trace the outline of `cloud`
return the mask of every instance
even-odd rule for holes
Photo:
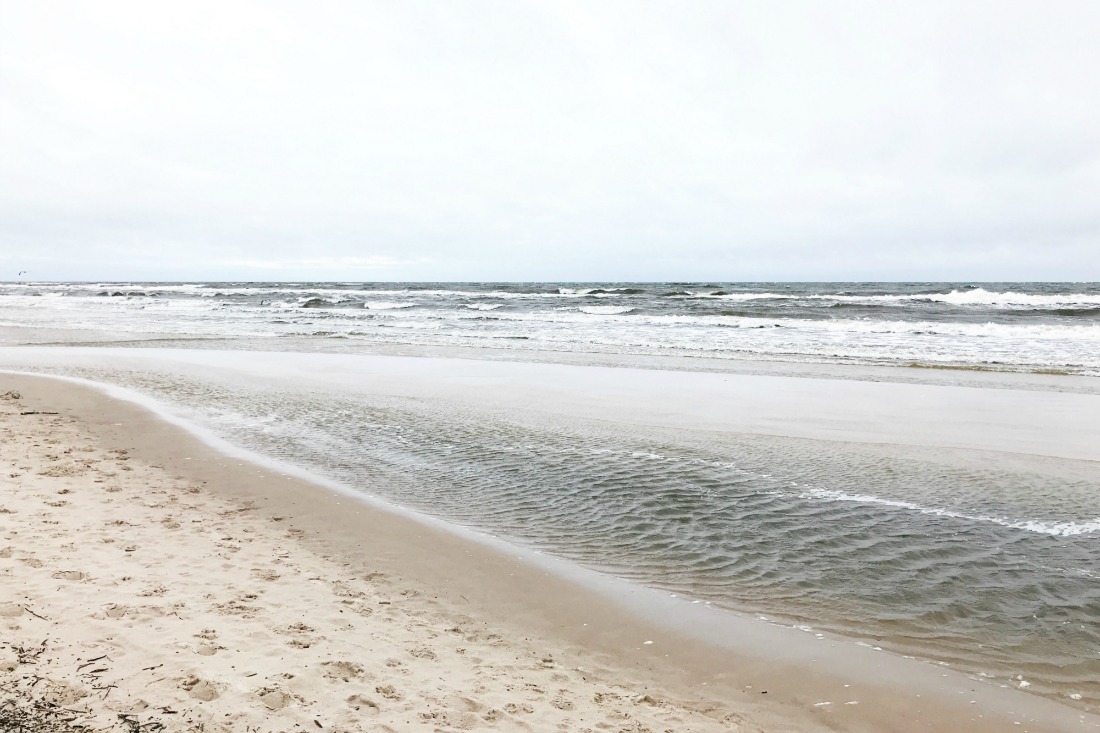
[[[1100,7],[1088,2],[906,3],[551,2],[483,3],[195,3],[172,5],[104,1],[68,5],[22,4],[6,9],[0,45],[0,255],[59,277],[264,278],[306,267],[314,276],[341,278],[347,263],[397,279],[732,279],[1100,277],[1100,98],[1090,92],[1100,55],[1088,31],[1100,20]]]
[[[231,271],[245,271],[323,272],[342,272],[346,274],[360,274],[402,267],[417,267],[431,262],[430,258],[398,258],[382,256],[354,257],[350,255],[340,257],[327,257],[283,259],[236,258],[218,260],[211,264],[220,270]]]

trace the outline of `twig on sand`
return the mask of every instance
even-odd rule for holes
[[[108,655],[102,655],[97,657],[86,660],[85,662],[77,667],[77,672],[79,672],[86,667],[91,665],[101,660],[106,659],[113,662]],[[88,674],[93,674],[97,671],[106,671],[104,670],[94,670],[93,672]]]

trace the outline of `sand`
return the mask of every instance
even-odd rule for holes
[[[361,565],[335,561],[300,545],[298,534],[245,505],[218,498],[203,486],[91,441],[72,417],[31,413],[10,396],[0,402],[3,467],[0,625],[4,628],[0,665],[7,706],[0,714],[0,726],[34,708],[97,730],[381,730],[749,730],[732,710],[660,698],[630,680],[579,666],[589,661],[532,640],[508,636],[425,588]]]
[[[790,650],[761,637],[754,644],[775,653],[732,653],[632,616],[619,604],[492,547],[349,500],[342,495],[212,449],[141,408],[111,400],[92,390],[51,379],[5,376],[0,407],[0,730],[285,731],[525,730],[536,731],[895,731],[1096,730],[1097,718],[1011,690],[981,689],[960,677],[881,655],[881,666],[853,671],[813,665],[825,647],[792,663]],[[833,654],[856,658],[839,642]]]

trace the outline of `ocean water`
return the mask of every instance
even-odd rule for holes
[[[69,348],[0,348],[0,367],[83,377],[136,390],[232,442],[300,466],[368,494],[680,596],[957,668],[985,682],[1016,687],[1095,711],[1100,705],[1100,462],[1018,454],[800,438],[619,422],[614,415],[561,419],[518,406],[396,395],[373,385],[381,371],[366,357],[272,355],[262,360],[190,349]],[[146,284],[4,285],[0,323],[18,329],[8,343],[64,329],[106,344],[135,338],[138,346],[181,344],[285,343],[295,352],[320,339],[362,340],[363,344],[489,345],[527,351],[554,350],[824,361],[942,364],[982,369],[1100,374],[1097,285],[643,285],[483,285],[437,286]]]
[[[145,339],[236,340],[276,339],[299,342],[343,340],[367,349],[382,344],[597,353],[879,364],[909,364],[1015,371],[1100,375],[1100,283],[723,283],[0,283],[0,327],[72,328],[105,341]]]

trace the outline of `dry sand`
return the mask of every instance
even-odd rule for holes
[[[738,664],[735,657],[627,617],[616,605],[488,547],[350,501],[324,489],[221,454],[138,407],[112,401],[90,389],[47,379],[3,375],[0,390],[19,390],[0,402],[0,731],[293,731],[501,730],[506,731],[996,731],[1094,730],[1095,718],[1011,691],[979,691],[977,708],[963,700],[915,700],[909,689],[842,684],[829,670],[792,674],[789,666]],[[823,703],[818,691],[831,686],[844,696]]]

